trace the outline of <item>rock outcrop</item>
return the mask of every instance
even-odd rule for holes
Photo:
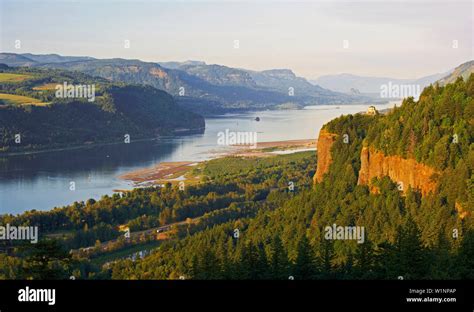
[[[437,172],[432,168],[413,159],[409,159],[398,156],[394,156],[386,155],[372,147],[363,147],[361,153],[361,167],[358,177],[358,185],[368,185],[372,193],[377,193],[377,187],[371,184],[372,178],[380,178],[387,176],[399,185],[399,189],[405,192],[409,186],[413,189],[419,190],[423,196],[435,191],[438,183],[434,180],[434,176]],[[336,134],[328,132],[323,129],[320,132],[317,144],[317,154],[318,158],[316,172],[314,178],[314,183],[320,183],[325,175],[329,170],[332,160],[331,150],[334,143],[337,138]]]
[[[326,131],[323,129],[321,129],[318,140],[317,145],[317,165],[316,172],[314,178],[314,182],[317,183],[321,182],[325,173],[327,173],[332,162],[331,151],[332,146],[336,139],[337,135]]]
[[[435,191],[437,183],[433,180],[433,176],[436,172],[433,168],[417,162],[416,160],[403,158],[399,156],[387,156],[382,152],[378,151],[371,147],[363,147],[361,154],[361,167],[358,179],[358,184],[369,185],[371,180],[375,177],[380,178],[384,176],[390,177],[394,182],[398,183],[401,190],[406,191],[409,186],[420,191],[424,195]]]

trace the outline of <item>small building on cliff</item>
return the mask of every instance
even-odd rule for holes
[[[378,112],[375,107],[376,106],[369,106],[366,113],[368,115],[377,115],[378,113]]]

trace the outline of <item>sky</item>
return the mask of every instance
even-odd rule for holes
[[[367,76],[379,76],[397,78],[416,78],[446,71],[473,58],[474,6],[472,0],[400,1],[396,0],[378,1],[323,0],[319,1],[207,1],[185,0],[178,1],[86,0],[0,0],[0,51],[4,52],[93,56],[99,58],[130,58],[153,62],[199,60],[208,63],[257,70],[280,68],[291,68],[297,75],[312,79],[323,75],[345,73]],[[15,45],[18,39],[21,46]]]

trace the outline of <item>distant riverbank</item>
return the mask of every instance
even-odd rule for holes
[[[119,178],[124,180],[131,181],[137,186],[146,186],[167,183],[172,183],[184,181],[191,179],[195,182],[197,177],[187,175],[194,167],[200,163],[195,161],[178,161],[174,162],[162,162],[151,167],[136,170],[120,175]],[[254,149],[247,146],[233,146],[228,151],[217,153],[215,158],[230,157],[266,157],[275,156],[280,152],[287,154],[293,152],[298,152],[304,150],[316,150],[316,146],[317,140],[313,139],[305,139],[301,140],[292,140],[264,142],[258,143]]]
[[[54,152],[81,150],[90,149],[96,147],[115,145],[122,144],[127,144],[122,140],[117,141],[113,141],[92,143],[85,143],[78,145],[64,146],[60,146],[53,148],[47,148],[29,149],[24,151],[4,152],[0,152],[0,158],[3,157],[15,156],[30,155],[45,153]],[[176,130],[172,133],[179,136],[183,135],[200,133],[204,132],[205,128],[187,129],[183,129],[181,128]],[[130,140],[131,143],[153,141],[160,139],[163,136],[153,136],[155,137],[142,138]]]

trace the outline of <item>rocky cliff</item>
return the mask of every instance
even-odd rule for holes
[[[331,148],[337,137],[337,135],[326,131],[323,129],[321,129],[318,140],[317,145],[317,156],[318,160],[316,173],[314,177],[314,182],[317,183],[321,182],[325,173],[329,172],[329,168],[332,161],[331,154]]]
[[[437,183],[433,175],[437,174],[436,170],[413,159],[408,159],[397,156],[389,156],[371,147],[363,147],[360,155],[361,163],[361,167],[358,177],[358,185],[370,185],[373,178],[379,178],[387,176],[399,185],[400,190],[405,192],[409,186],[414,189],[417,189],[424,195],[435,191]],[[331,149],[338,136],[323,129],[320,133],[317,144],[317,149],[318,161],[316,171],[314,178],[314,183],[320,183],[324,175],[328,172],[332,162]],[[377,192],[376,187],[372,186],[370,191]]]
[[[385,176],[390,177],[394,182],[398,183],[401,190],[406,191],[409,186],[420,191],[424,195],[435,191],[437,183],[433,178],[433,175],[437,172],[432,168],[420,163],[413,159],[406,159],[399,156],[388,156],[381,152],[369,147],[363,147],[361,153],[361,167],[358,179],[358,184],[370,185],[370,181],[375,177],[379,178]]]

